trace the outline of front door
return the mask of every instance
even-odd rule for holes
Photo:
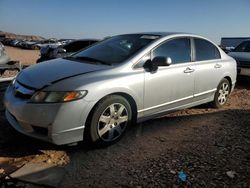
[[[193,62],[191,62],[191,55],[190,38],[178,38],[167,41],[160,45],[152,51],[151,55],[151,59],[157,56],[171,57],[172,63],[170,66],[164,66],[158,67],[158,69],[155,73],[149,72],[145,72],[145,78],[144,101],[144,107],[143,111],[146,116],[172,109],[176,109],[184,105],[189,103],[193,100],[194,88],[194,80],[195,66]]]

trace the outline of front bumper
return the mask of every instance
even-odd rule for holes
[[[42,140],[46,141],[51,142],[58,145],[74,143],[83,140],[83,134],[86,120],[88,114],[90,110],[90,103],[83,99],[75,101],[64,103],[43,104],[39,104],[29,103],[28,100],[21,99],[13,95],[12,87],[8,87],[5,93],[4,99],[4,103],[6,108],[6,117],[10,124],[18,131],[26,135]]]

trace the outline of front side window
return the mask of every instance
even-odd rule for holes
[[[194,39],[195,47],[196,57],[196,61],[202,61],[207,60],[220,59],[220,53],[216,46],[214,45],[210,42],[206,40],[202,39]]]
[[[152,58],[159,56],[168,57],[170,57],[172,61],[172,64],[175,64],[187,62],[191,62],[191,54],[190,39],[186,38],[180,38],[178,39],[174,39],[166,42],[160,45],[160,46],[153,50],[152,54]]]
[[[129,35],[122,35],[109,38],[94,45],[76,54],[75,54],[70,58],[82,59],[86,58],[84,59],[95,60],[101,62],[105,62],[109,64],[118,64],[124,61],[132,56],[137,52],[148,45],[155,40],[159,38],[159,36],[155,35],[132,34],[127,34]]]

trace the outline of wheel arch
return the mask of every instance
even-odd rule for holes
[[[104,100],[108,97],[112,96],[113,95],[118,95],[123,97],[128,101],[131,106],[132,114],[132,119],[133,123],[136,122],[137,118],[137,111],[138,107],[135,100],[132,96],[127,93],[123,92],[113,92],[115,93],[111,93],[104,96],[97,101],[93,106],[88,114],[86,121],[87,124],[89,124],[92,116],[96,107],[100,102],[100,101]]]
[[[230,94],[234,88],[234,86],[236,82],[236,76],[230,72],[228,71],[227,71],[219,77],[222,79],[220,79],[218,84],[217,87],[223,79],[224,79],[228,80],[230,87]]]
[[[230,76],[225,76],[224,79],[227,79],[229,81],[230,87],[230,93],[231,91],[233,82],[232,84],[232,80]]]

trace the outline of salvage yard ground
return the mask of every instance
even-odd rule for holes
[[[39,141],[22,135],[18,133],[10,127],[4,116],[4,111],[0,111],[0,178],[14,171],[25,164],[34,163],[52,164],[56,166],[60,166],[64,168],[66,173],[59,187],[167,187],[250,187],[250,81],[245,78],[241,78],[237,83],[236,89],[231,95],[227,104],[223,109],[213,109],[208,105],[204,105],[170,114],[163,117],[148,121],[142,124],[134,125],[120,142],[107,148],[96,149],[89,147],[84,143],[81,143],[77,146],[57,146]],[[26,64],[32,64],[38,57],[38,51],[17,49],[7,47],[6,50],[9,55],[16,60],[20,60]],[[182,171],[187,175],[187,180],[183,182],[178,181],[178,173]]]
[[[39,57],[40,52],[38,51],[40,50],[28,50],[16,48],[15,47],[5,46],[5,51],[12,60],[16,61],[20,61],[22,64],[27,65],[34,64]]]

